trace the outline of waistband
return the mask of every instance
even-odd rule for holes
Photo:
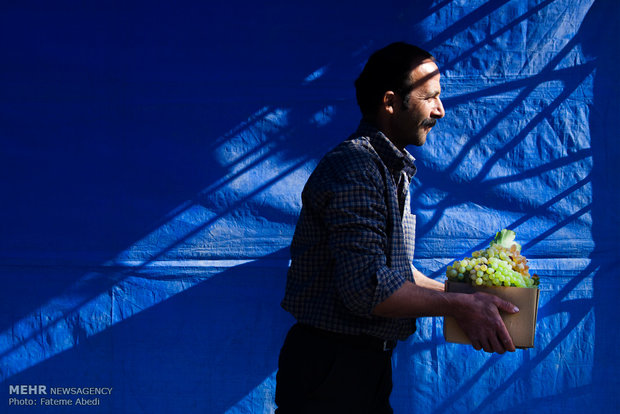
[[[356,349],[362,349],[386,352],[391,351],[396,347],[397,341],[393,340],[386,340],[368,335],[363,334],[357,335],[353,335],[334,332],[318,328],[307,324],[298,323],[295,325],[302,330],[313,335],[328,339],[338,343],[344,344]]]

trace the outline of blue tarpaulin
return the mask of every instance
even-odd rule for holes
[[[441,318],[418,319],[418,332],[395,348],[392,404],[396,413],[553,413],[620,412],[617,297],[620,289],[618,146],[615,120],[619,114],[620,5],[612,0],[452,0],[364,3],[342,2],[133,2],[5,2],[0,8],[0,117],[2,193],[0,237],[0,406],[12,413],[272,413],[278,351],[293,319],[280,308],[289,258],[288,250],[300,208],[300,190],[321,156],[355,130],[360,118],[353,83],[371,52],[394,41],[407,41],[432,51],[442,72],[442,97],[446,112],[422,148],[410,148],[419,166],[411,188],[412,211],[417,215],[416,266],[430,276],[443,281],[447,264],[485,246],[500,228],[514,229],[532,270],[542,278],[535,348],[495,356],[443,340]]]

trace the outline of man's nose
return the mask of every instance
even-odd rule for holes
[[[445,111],[442,103],[440,99],[438,97],[437,100],[437,104],[432,113],[431,116],[438,119],[444,117],[445,113]]]

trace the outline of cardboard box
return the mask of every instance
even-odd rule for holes
[[[516,348],[532,348],[534,344],[535,333],[539,296],[539,288],[499,287],[474,287],[468,283],[446,281],[445,288],[446,292],[474,293],[478,291],[493,294],[514,304],[521,310],[516,314],[509,314],[501,313],[501,316]],[[444,317],[444,336],[446,341],[455,343],[472,344],[467,337],[457,324],[453,317]]]

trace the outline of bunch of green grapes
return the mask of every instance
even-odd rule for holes
[[[521,246],[514,242],[514,231],[509,242],[501,242],[506,238],[506,234],[511,235],[509,230],[501,230],[489,247],[483,250],[474,251],[471,258],[466,258],[456,261],[447,267],[446,274],[449,280],[470,283],[474,286],[502,286],[525,287],[536,287],[540,283],[537,275],[530,276],[526,258],[520,254]]]

